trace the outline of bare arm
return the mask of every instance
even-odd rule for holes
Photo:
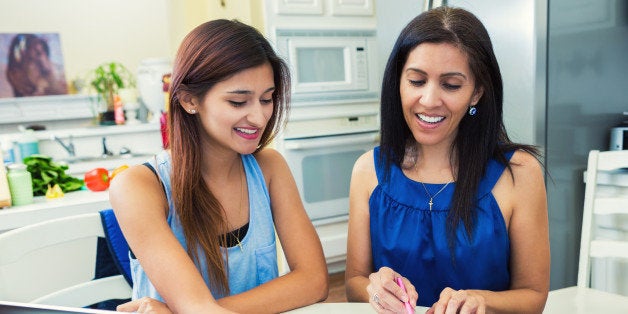
[[[373,271],[373,265],[371,249],[369,208],[368,203],[370,195],[376,184],[377,180],[375,176],[373,162],[373,152],[369,151],[361,156],[356,162],[353,169],[350,187],[350,206],[348,232],[346,269],[345,274],[347,298],[349,302],[369,302],[369,295],[366,290],[369,281],[368,277]]]
[[[191,259],[175,237],[167,223],[167,210],[168,206],[164,192],[156,176],[146,167],[142,165],[137,165],[117,175],[110,188],[110,200],[126,240],[141,264],[152,283],[164,299],[171,311],[177,313],[214,313],[226,311],[219,307]]]
[[[304,209],[293,177],[283,157],[276,151],[272,149],[266,149],[256,154],[256,158],[264,174],[270,195],[272,212],[276,230],[284,250],[291,271],[285,275],[270,281],[246,292],[220,299],[218,304],[235,311],[245,313],[282,312],[324,300],[327,296],[328,290],[328,273],[320,241],[316,232]]]

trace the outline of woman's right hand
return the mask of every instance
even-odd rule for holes
[[[159,301],[148,297],[144,297],[139,299],[124,303],[117,306],[116,311],[121,312],[129,312],[142,313],[159,314],[163,313],[166,314],[172,314],[172,313],[165,303]]]
[[[400,275],[389,267],[382,267],[377,272],[369,274],[369,283],[366,289],[369,295],[369,302],[378,313],[404,313],[405,309],[404,302],[408,301],[413,309],[418,299],[418,294],[410,281]],[[394,281],[397,276],[401,278],[406,288],[406,292]]]

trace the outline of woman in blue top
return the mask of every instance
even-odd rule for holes
[[[160,153],[143,165],[135,166],[117,175],[110,189],[110,199],[121,228],[131,249],[131,265],[133,280],[133,300],[117,308],[122,311],[178,313],[213,313],[232,312],[251,313],[280,312],[324,300],[327,294],[327,270],[320,241],[304,209],[291,173],[283,157],[273,149],[266,148],[285,120],[289,93],[289,74],[286,66],[263,36],[254,28],[236,21],[216,20],[200,25],[184,38],[175,60],[171,83],[168,121],[170,149]],[[282,245],[291,271],[278,278],[275,230]]]
[[[406,301],[430,308],[429,313],[474,313],[497,312],[539,313],[543,310],[549,287],[549,266],[550,262],[546,195],[542,170],[534,147],[510,142],[502,120],[503,91],[500,72],[487,31],[473,14],[459,8],[441,7],[420,14],[404,28],[395,44],[385,70],[381,98],[381,142],[378,148],[361,156],[355,164],[351,181],[346,286],[349,301],[368,302],[380,313],[402,312]],[[408,292],[403,291],[394,281],[400,276]]]

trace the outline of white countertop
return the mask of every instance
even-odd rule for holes
[[[35,197],[33,204],[18,206],[14,206],[0,209],[0,232],[2,232],[19,227],[47,220],[86,213],[95,212],[111,207],[108,196],[108,191],[94,192],[87,190],[80,190],[66,193],[64,197],[55,199],[47,199],[43,196]]]

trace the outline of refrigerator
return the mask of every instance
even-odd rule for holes
[[[586,169],[587,157],[590,150],[609,150],[609,131],[627,118],[622,113],[628,110],[627,90],[628,86],[628,0],[465,0],[434,1],[426,0],[416,4],[423,10],[440,5],[463,7],[476,14],[489,31],[504,80],[504,120],[509,135],[513,141],[537,145],[543,151],[546,176],[551,253],[550,290],[576,285],[584,192],[583,173]]]

